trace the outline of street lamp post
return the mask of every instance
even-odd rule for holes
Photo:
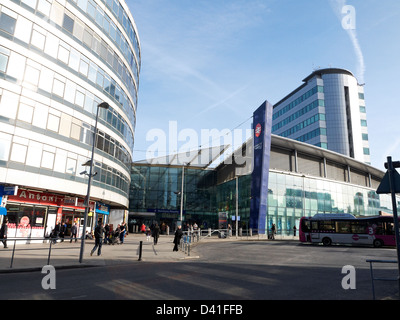
[[[93,136],[91,155],[91,160],[85,163],[84,165],[89,165],[89,173],[83,172],[88,175],[88,178],[87,193],[85,201],[85,205],[84,222],[83,229],[81,237],[81,246],[80,253],[79,262],[82,263],[85,243],[86,229],[87,222],[89,210],[89,203],[90,193],[92,178],[95,174],[92,173],[93,170],[94,152],[96,140],[97,131],[97,127],[99,111],[100,108],[107,109],[109,108],[109,104],[105,102],[101,102],[103,103],[98,104],[96,112],[95,124]]]

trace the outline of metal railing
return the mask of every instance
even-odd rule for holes
[[[379,260],[369,259],[365,261],[369,263],[370,263],[370,270],[371,276],[372,290],[373,300],[377,299],[376,298],[375,290],[375,286],[374,281],[398,281],[400,280],[399,276],[398,276],[394,278],[388,278],[374,277],[373,264],[374,263],[382,263],[386,264],[395,263],[397,264],[397,260]]]
[[[71,238],[63,237],[65,238],[59,237],[27,237],[23,238],[19,237],[8,237],[6,240],[9,245],[13,242],[13,247],[11,255],[10,264],[10,269],[14,268],[13,267],[17,242],[20,241],[25,242],[28,244],[35,244],[33,243],[41,244],[45,244],[47,240],[49,245],[48,251],[47,258],[47,266],[48,264],[49,266],[51,257],[52,245],[56,244],[58,241],[63,242],[71,241]],[[81,240],[81,238],[73,238],[72,240],[76,242]]]

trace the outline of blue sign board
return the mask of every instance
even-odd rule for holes
[[[252,175],[251,192],[250,221],[250,228],[261,234],[266,232],[266,221],[268,206],[267,207],[268,193],[268,184],[271,142],[272,114],[273,107],[267,100],[253,113],[253,126],[254,134],[253,138],[254,144],[254,162]]]

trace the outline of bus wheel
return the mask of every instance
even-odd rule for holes
[[[330,246],[332,244],[332,240],[330,238],[326,237],[327,238],[323,238],[322,242],[324,246]]]
[[[373,245],[375,248],[379,248],[383,246],[383,244],[382,240],[378,239],[376,239],[373,241]]]

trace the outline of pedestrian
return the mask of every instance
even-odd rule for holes
[[[120,231],[121,229],[120,234],[120,244],[123,244],[124,243],[124,239],[126,231],[126,227],[125,223],[122,222],[120,226]]]
[[[53,244],[56,244],[57,243],[57,239],[58,239],[61,228],[61,223],[59,222],[55,227],[52,232]]]
[[[296,231],[297,229],[295,225],[293,228],[293,235],[296,236]]]
[[[180,243],[181,239],[183,235],[183,232],[180,225],[176,228],[178,229],[175,231],[174,241],[173,239],[174,246],[173,251],[178,251],[178,247]]]
[[[110,237],[110,228],[109,224],[106,224],[104,228],[105,232],[104,239],[104,244],[108,244],[106,243],[110,242],[109,235]]]
[[[271,239],[274,240],[275,238],[276,228],[275,224],[272,224],[271,231]]]
[[[154,245],[156,245],[157,244],[160,232],[160,227],[159,229],[158,223],[156,223],[152,231],[153,241],[154,239]]]
[[[60,234],[61,242],[65,241],[64,240],[65,235],[67,231],[67,224],[64,222],[61,226],[60,230]]]
[[[90,253],[91,257],[98,247],[97,255],[100,256],[101,254],[102,243],[103,243],[104,230],[102,222],[99,222],[95,229],[94,236],[95,234],[95,245]]]
[[[9,219],[5,218],[2,225],[0,229],[0,238],[3,243],[4,248],[8,248],[7,245],[7,240],[8,224],[8,220]]]
[[[71,228],[71,232],[70,243],[72,243],[72,239],[75,238],[75,242],[77,242],[77,224],[75,223]]]
[[[146,233],[147,241],[150,241],[151,233],[151,231],[149,227],[146,228]]]
[[[147,232],[146,231],[146,227],[144,223],[142,223],[140,231],[143,233]]]

